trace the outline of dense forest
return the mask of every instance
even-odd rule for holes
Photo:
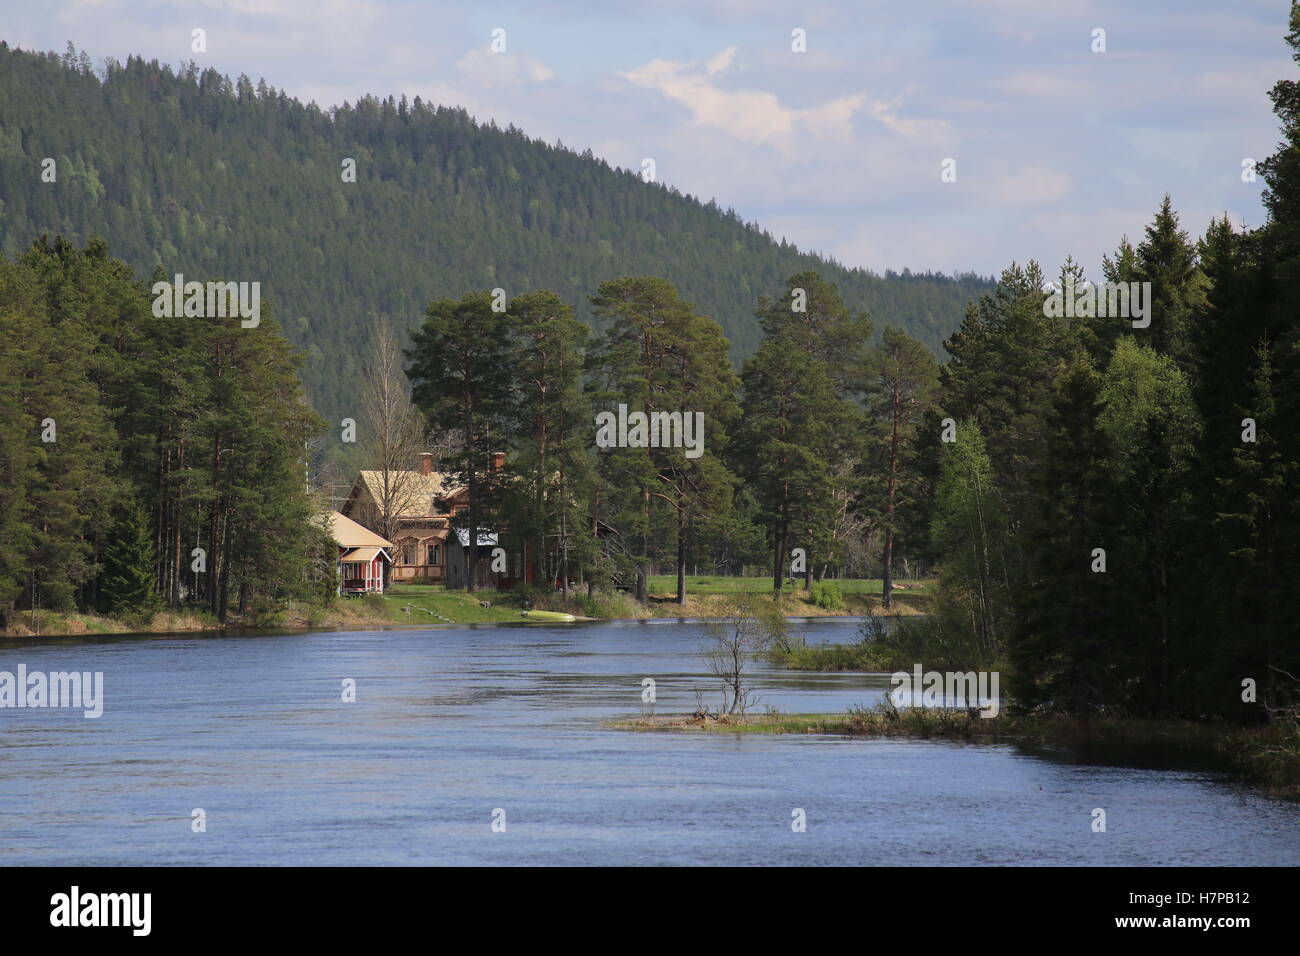
[[[736,364],[755,350],[761,337],[748,304],[795,272],[815,269],[837,284],[846,299],[935,348],[956,327],[968,298],[989,288],[986,279],[907,273],[881,276],[805,253],[722,209],[570,149],[528,138],[521,130],[476,123],[464,110],[421,101],[367,98],[326,111],[241,75],[236,81],[189,63],[178,70],[134,57],[93,69],[87,55],[28,53],[0,45],[0,251],[14,257],[43,233],[83,243],[93,235],[109,236],[115,253],[144,275],[160,264],[189,278],[257,281],[278,306],[289,342],[305,352],[304,381],[315,408],[332,421],[357,412],[362,346],[379,316],[389,316],[402,331],[417,325],[430,299],[498,286],[511,296],[546,287],[575,305],[577,318],[590,326],[596,317],[586,298],[600,283],[628,273],[661,275],[724,329]],[[43,180],[46,158],[55,160],[53,182]]]
[[[304,443],[324,425],[306,403],[298,373],[299,362],[264,303],[257,328],[243,328],[238,319],[156,318],[147,286],[96,237],[81,250],[62,238],[38,243],[15,260],[0,259],[0,597],[0,627],[9,624],[14,609],[98,611],[141,623],[162,606],[198,608],[223,621],[230,611],[251,614],[293,598],[332,593],[333,554],[304,481]]]

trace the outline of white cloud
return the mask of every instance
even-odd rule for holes
[[[554,78],[554,73],[542,63],[526,55],[517,53],[496,53],[481,47],[476,47],[465,53],[457,62],[457,68],[469,81],[483,88],[490,88],[544,82]]]
[[[1038,164],[1028,164],[1013,170],[1006,170],[996,175],[988,190],[988,198],[997,205],[1012,206],[1040,204],[1063,199],[1070,193],[1071,178],[1060,169]]]
[[[705,66],[707,74],[714,75],[723,71],[729,67],[734,58],[737,48],[734,46],[724,49],[706,62]]]
[[[753,145],[773,147],[787,156],[806,155],[808,140],[846,142],[853,138],[853,120],[859,113],[875,119],[883,129],[903,137],[942,140],[949,129],[944,121],[904,119],[898,115],[898,103],[873,100],[864,91],[833,98],[813,107],[799,108],[783,105],[775,94],[766,90],[722,88],[718,81],[733,65],[737,48],[727,47],[703,63],[657,59],[619,75],[638,87],[654,90],[688,110],[695,125],[718,128],[739,141]]]
[[[1090,88],[1088,84],[1071,75],[1067,75],[1059,68],[1050,72],[1045,70],[1019,71],[996,80],[996,87],[1003,92],[1016,96],[1031,97],[1037,99],[1046,98],[1054,100],[1062,99],[1069,100],[1080,98],[1088,94]]]

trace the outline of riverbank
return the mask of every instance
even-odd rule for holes
[[[147,619],[120,619],[83,613],[20,612],[10,628],[0,632],[0,637],[19,638],[127,633],[172,633],[293,628],[381,627],[396,625],[488,623],[519,622],[519,608],[498,603],[509,596],[480,591],[471,597],[463,592],[409,593],[399,586],[386,596],[372,595],[359,598],[338,598],[326,605],[292,604],[279,610],[241,615],[232,612],[224,623],[209,613],[198,611],[160,612]]]
[[[999,714],[988,718],[964,711],[883,708],[875,710],[853,708],[843,714],[667,714],[620,719],[609,724],[619,730],[659,732],[757,734],[811,734],[867,738],[909,737],[970,742],[1011,743],[1033,750],[1067,749],[1072,759],[1098,763],[1220,772],[1260,788],[1275,798],[1300,802],[1300,723],[1293,719],[1256,727],[1242,727],[1218,721],[1155,720],[1106,718],[1083,723],[1067,718]]]
[[[427,624],[440,625],[520,622],[523,606],[514,594],[489,590],[475,592],[449,591],[439,585],[397,584],[384,595],[337,599],[326,605],[293,604],[278,610],[241,615],[231,614],[224,623],[202,611],[160,612],[148,620],[116,618],[75,612],[23,611],[15,614],[9,627],[0,631],[0,638],[18,638],[126,633],[169,633],[214,630],[380,626],[399,624]],[[556,593],[534,603],[533,608],[568,612],[583,620],[723,617],[731,611],[737,593],[765,593],[771,582],[758,578],[711,578],[689,577],[686,604],[679,604],[664,589],[669,578],[651,578],[647,605],[641,605],[623,592],[597,595],[593,600],[579,592],[566,601]],[[883,614],[879,579],[834,582],[840,592],[838,606],[805,590],[788,590],[782,597],[782,614],[787,617],[845,617]],[[924,613],[928,603],[930,582],[908,582],[894,596],[895,607],[888,614],[915,615]]]
[[[386,609],[376,609],[361,602],[340,599],[330,606],[293,605],[274,613],[232,615],[223,623],[209,613],[192,610],[158,612],[148,619],[132,618],[122,619],[78,612],[24,611],[16,615],[9,627],[0,631],[0,638],[71,637],[93,635],[249,630],[283,627],[350,627],[394,623]]]

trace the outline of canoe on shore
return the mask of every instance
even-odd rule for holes
[[[549,622],[571,623],[576,621],[576,617],[572,614],[561,612],[545,611],[527,610],[521,612],[522,616],[530,621]]]

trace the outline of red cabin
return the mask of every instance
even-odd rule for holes
[[[347,594],[384,593],[384,562],[393,563],[390,551],[392,544],[382,537],[336,511],[329,513],[329,526],[331,535],[339,547],[338,561],[339,593]]]

